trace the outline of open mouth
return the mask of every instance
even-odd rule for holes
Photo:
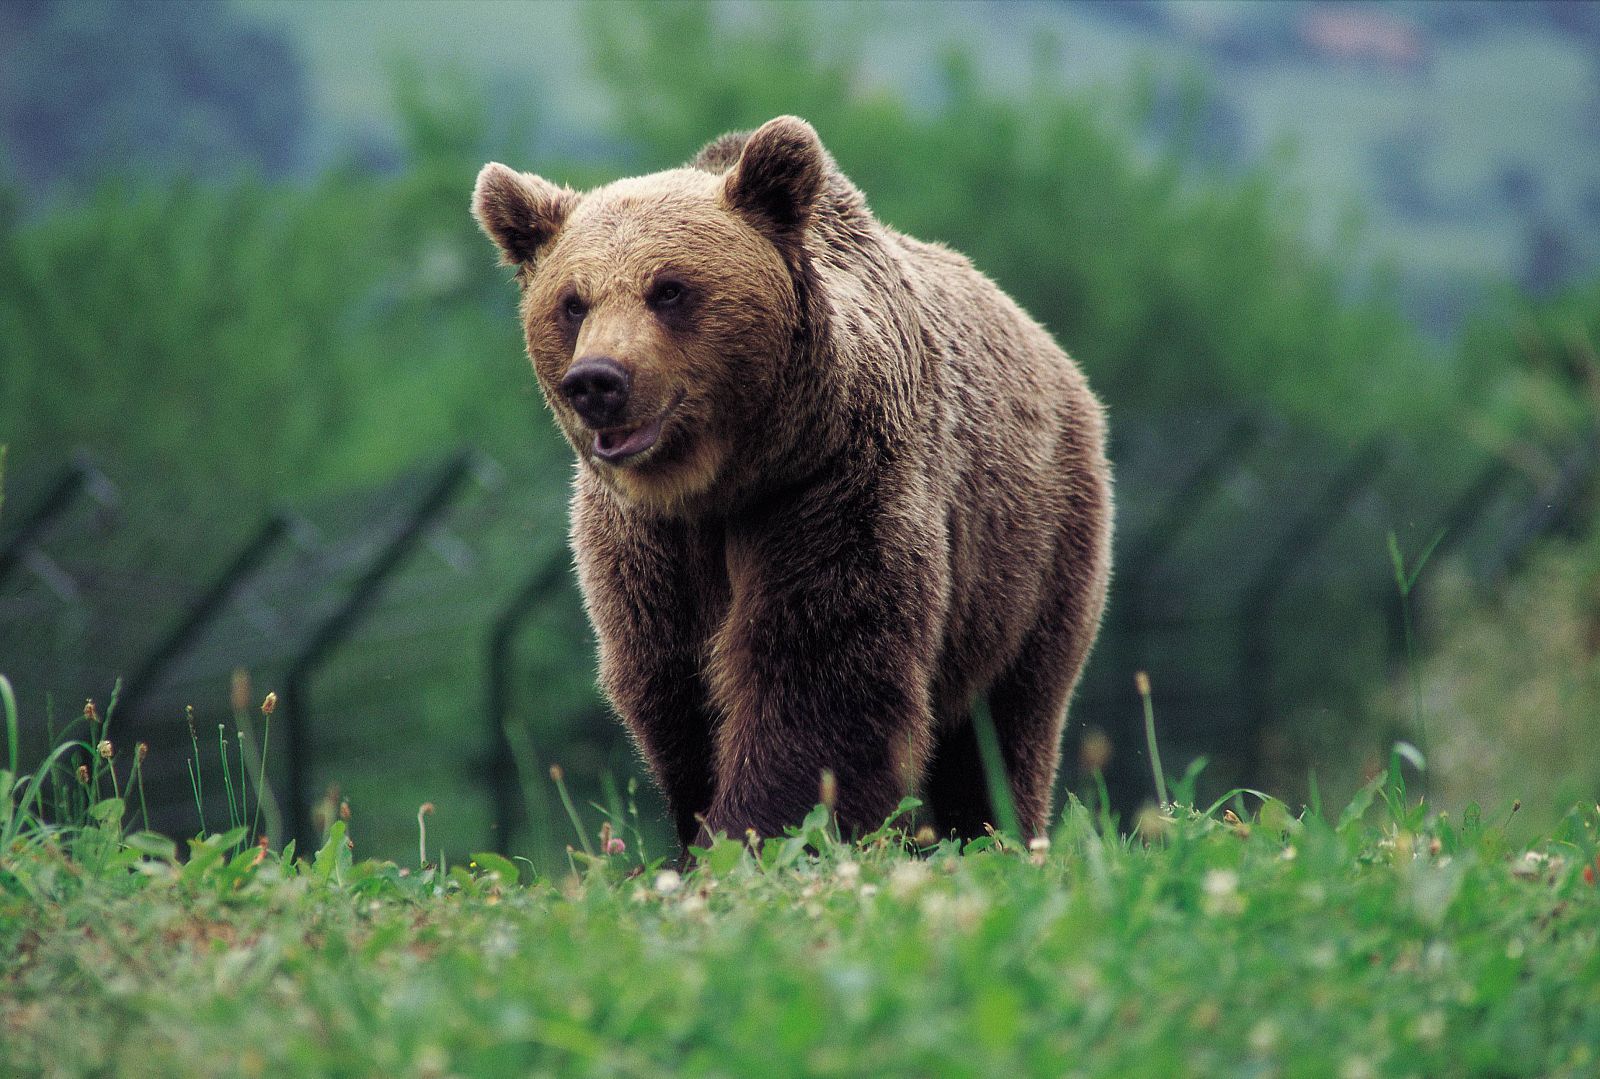
[[[684,398],[684,390],[679,390],[667,407],[654,419],[642,425],[630,428],[614,428],[596,432],[591,450],[597,458],[612,464],[617,464],[643,453],[653,447],[659,439],[665,421]]]

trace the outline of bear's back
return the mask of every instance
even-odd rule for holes
[[[930,457],[947,497],[952,594],[946,634],[950,662],[944,668],[972,686],[985,683],[1018,647],[1020,627],[1032,623],[1055,598],[1047,589],[1051,567],[1068,551],[1093,549],[1106,541],[1097,534],[1110,528],[1108,511],[1084,513],[1084,496],[1110,490],[1102,409],[1077,366],[1044,328],[959,252],[883,229],[913,299],[930,390],[938,400],[928,413],[936,418]],[[952,699],[965,700],[965,686],[948,686]]]

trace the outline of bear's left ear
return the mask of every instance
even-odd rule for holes
[[[496,162],[490,162],[478,174],[472,201],[472,211],[480,226],[501,250],[503,264],[517,266],[530,266],[538,250],[554,238],[578,197],[577,193],[568,188],[559,187],[535,175],[518,172]]]
[[[808,122],[793,116],[780,116],[763,125],[749,136],[738,159],[727,175],[723,196],[730,208],[783,236],[802,230],[823,188],[828,168],[827,155],[817,134]]]

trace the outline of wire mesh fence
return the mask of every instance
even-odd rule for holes
[[[13,477],[0,530],[0,660],[22,697],[28,758],[36,760],[90,691],[104,699],[114,678],[124,679],[112,736],[122,748],[148,743],[145,780],[153,826],[181,835],[227,820],[218,754],[265,759],[276,806],[267,806],[277,837],[309,842],[341,800],[356,807],[351,829],[367,852],[395,858],[414,850],[416,803],[440,806],[429,833],[446,849],[560,850],[544,769],[559,759],[578,787],[613,811],[638,762],[594,691],[593,641],[576,592],[566,540],[565,489],[468,451],[397,476],[389,483],[244,520],[171,492],[166,504],[129,506],[87,459],[53,476]],[[1423,473],[1418,456],[1402,443],[1337,444],[1272,419],[1238,413],[1118,417],[1113,444],[1118,500],[1117,566],[1107,621],[1074,705],[1061,782],[1082,791],[1096,765],[1123,813],[1151,797],[1133,672],[1150,671],[1169,771],[1205,754],[1208,784],[1224,789],[1297,764],[1285,724],[1347,718],[1399,656],[1389,531],[1413,554],[1435,536],[1486,585],[1505,578],[1539,537],[1580,523],[1576,509],[1596,488],[1596,437],[1557,450],[1558,469],[1539,477],[1503,458],[1461,459],[1453,476]],[[281,702],[269,722],[254,709],[269,688]],[[1089,731],[1108,737],[1111,754],[1083,752]],[[638,795],[644,818],[661,816],[644,783]],[[197,744],[203,774],[190,778]]]

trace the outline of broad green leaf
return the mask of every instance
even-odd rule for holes
[[[346,823],[339,819],[331,826],[327,840],[315,856],[313,866],[313,874],[318,881],[324,883],[337,882],[335,879],[341,868],[349,863],[349,853],[346,843]]]
[[[1179,805],[1192,807],[1194,805],[1195,793],[1199,777],[1209,762],[1209,758],[1203,755],[1190,762],[1181,778],[1176,781],[1171,789],[1174,802]]]
[[[109,828],[119,827],[125,811],[125,801],[120,798],[108,798],[95,803],[89,810],[89,814],[104,827]]]
[[[710,848],[703,852],[699,860],[713,875],[722,876],[730,872],[739,864],[745,849],[744,844],[725,838],[714,842]]]
[[[170,862],[177,861],[177,848],[175,842],[166,836],[151,832],[142,831],[129,834],[123,840],[125,846],[143,855]]]
[[[1338,832],[1343,833],[1360,820],[1371,806],[1378,792],[1383,786],[1387,778],[1386,774],[1380,773],[1365,784],[1358,790],[1340,815],[1336,828]]]
[[[868,845],[886,837],[899,829],[904,818],[922,805],[921,800],[910,796],[902,798],[896,808],[880,826],[860,839],[862,845]]]
[[[519,882],[520,874],[517,866],[510,860],[496,853],[490,852],[482,852],[471,855],[472,859],[480,869],[487,873],[498,875],[500,883],[507,886],[515,885]]]
[[[1411,743],[1404,741],[1397,741],[1393,747],[1392,752],[1402,758],[1419,772],[1426,771],[1426,762],[1422,753]]]

